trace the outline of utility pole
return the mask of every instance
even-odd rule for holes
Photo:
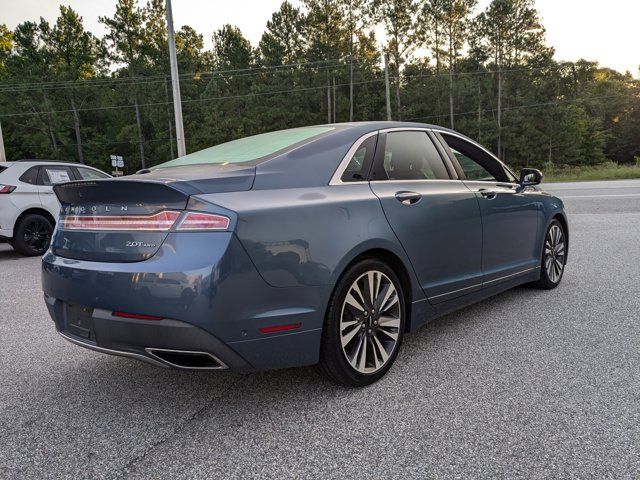
[[[5,151],[4,144],[2,129],[1,122],[0,124],[0,162],[6,162],[7,160]]]
[[[176,132],[176,140],[178,153],[178,157],[186,156],[186,151],[182,113],[181,98],[177,62],[177,57],[175,43],[171,0],[166,0],[166,10],[168,33],[168,37],[172,83],[172,89],[174,108]]]
[[[384,60],[385,82],[386,104],[387,118],[388,122],[392,120],[391,109],[390,93],[389,74],[389,65],[388,67],[389,61],[388,54],[386,51],[384,54]]]

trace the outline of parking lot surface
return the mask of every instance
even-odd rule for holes
[[[511,477],[640,478],[640,181],[544,185],[565,200],[571,227],[569,260],[562,286],[550,292],[521,287],[436,321],[406,338],[401,354],[389,374],[377,384],[358,390],[337,387],[321,378],[312,367],[239,376],[231,373],[188,373],[158,369],[136,361],[94,353],[68,343],[56,334],[41,297],[38,258],[21,258],[6,245],[0,245],[0,478],[352,478]]]

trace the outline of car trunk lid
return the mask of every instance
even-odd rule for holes
[[[191,195],[232,191],[243,191],[251,188],[255,174],[255,168],[225,168],[225,166],[200,165],[196,167],[182,167],[153,170],[149,173],[114,179],[74,182],[56,185],[54,191],[61,204],[61,214],[51,246],[53,253],[65,258],[107,262],[133,262],[148,259],[156,253],[178,219],[182,211],[186,209]]]

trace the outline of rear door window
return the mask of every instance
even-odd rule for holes
[[[450,177],[443,161],[437,149],[426,132],[422,131],[400,131],[386,133],[383,163],[383,178],[378,178],[398,181],[415,180],[449,180]]]
[[[75,180],[72,172],[70,167],[62,166],[47,166],[41,166],[41,173],[40,177],[42,185],[49,186],[55,185],[55,184],[67,182]]]

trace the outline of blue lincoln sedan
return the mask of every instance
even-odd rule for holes
[[[453,130],[417,123],[369,122],[304,127],[262,134],[214,146],[123,178],[64,183],[54,189],[62,206],[60,220],[42,264],[43,295],[58,332],[71,343],[100,352],[134,358],[164,368],[251,371],[317,364],[330,379],[348,386],[364,386],[381,378],[393,366],[404,335],[440,316],[523,283],[550,290],[560,284],[567,259],[569,234],[562,201],[538,188],[543,176],[535,169],[523,169],[517,177],[488,150]]]

